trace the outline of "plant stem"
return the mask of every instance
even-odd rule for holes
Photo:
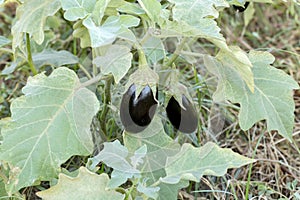
[[[114,78],[110,75],[106,80],[104,95],[104,106],[99,118],[100,124],[100,126],[104,134],[106,135],[107,132],[106,127],[106,118],[108,111],[108,105],[110,104],[111,100],[111,86],[113,79]]]
[[[175,60],[179,57],[180,53],[184,46],[187,41],[188,38],[183,38],[179,45],[177,46],[175,51],[171,57],[168,61],[164,66],[171,66]]]
[[[142,47],[137,41],[135,44],[134,42],[134,47],[137,51],[139,56],[139,66],[140,70],[142,68],[148,67],[148,65],[146,57],[144,51],[143,52]]]
[[[90,85],[94,84],[101,80],[103,77],[103,76],[101,73],[96,76],[87,81],[82,83],[80,86],[81,87],[86,87]]]
[[[30,40],[29,33],[26,33],[26,40],[27,54],[27,58],[29,66],[33,74],[36,75],[38,73],[37,70],[34,65],[32,58],[31,49]]]

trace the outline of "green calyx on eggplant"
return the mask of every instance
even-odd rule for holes
[[[175,98],[172,96],[170,99],[166,108],[167,115],[172,125],[178,130],[184,133],[192,133],[197,129],[198,125],[198,119],[196,111],[192,104],[187,98],[185,95],[182,95],[182,104],[184,108],[182,108]]]
[[[248,0],[246,3],[245,1],[244,7],[240,6],[233,5],[234,9],[239,11],[240,12],[244,12],[247,8],[249,4]]]
[[[133,83],[128,89],[124,95],[123,95],[120,107],[120,115],[121,121],[126,131],[132,133],[137,133],[143,131],[150,123],[153,118],[158,103],[157,102],[150,87],[146,85],[137,97],[136,91],[136,87]],[[157,97],[157,92],[156,95]]]

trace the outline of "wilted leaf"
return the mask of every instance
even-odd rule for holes
[[[174,184],[178,183],[181,179],[185,180],[189,180],[199,182],[200,178],[205,175],[223,176],[226,172],[228,168],[237,168],[250,163],[254,162],[255,160],[250,159],[233,152],[232,150],[219,148],[217,145],[211,142],[207,142],[204,146],[197,148],[193,147],[192,145],[187,143],[183,144],[181,149],[179,153],[172,157],[167,158],[166,167],[166,176],[160,180],[165,183]]]
[[[132,55],[129,48],[125,46],[117,45],[111,45],[104,56],[102,56],[96,57],[93,61],[93,62],[96,66],[100,67],[102,73],[104,74],[108,74],[112,73],[114,77],[116,83],[120,83],[118,82],[126,75],[128,71],[131,66]]]
[[[206,66],[210,72],[218,76],[219,81],[217,90],[214,94],[213,97],[216,101],[229,100],[233,103],[239,103],[241,107],[239,115],[239,122],[242,129],[245,130],[249,129],[255,123],[266,118],[269,132],[271,130],[278,130],[281,135],[291,141],[292,137],[292,131],[294,123],[294,112],[295,106],[291,91],[299,88],[298,84],[289,76],[282,71],[270,66],[274,61],[275,58],[268,52],[251,51],[249,54],[249,59],[253,65],[254,85],[255,83],[254,93],[251,93],[245,82],[234,68],[224,66],[214,58],[207,56],[204,58]]]
[[[1,146],[0,160],[3,160],[9,163],[11,167],[8,189],[9,193],[13,193],[23,187],[30,186],[41,180],[49,180],[56,176],[60,169],[60,165],[66,161],[71,155],[89,155],[93,150],[93,146],[92,137],[90,131],[90,125],[93,117],[99,109],[99,103],[94,93],[85,88],[81,87],[78,77],[73,71],[63,67],[53,70],[51,75],[47,78],[43,73],[29,78],[27,84],[22,90],[25,95],[18,98],[12,102],[11,107],[12,119],[4,125],[1,131],[3,138],[3,142]]]
[[[46,20],[48,16],[52,16],[59,10],[61,5],[59,0],[27,0],[22,5],[17,8],[17,19],[16,23],[12,26],[13,42],[13,49],[19,46],[22,41],[23,41],[24,33],[29,33],[38,44],[41,44],[44,40],[44,31]]]
[[[78,176],[74,178],[68,176],[64,174],[59,174],[59,179],[57,185],[53,186],[46,190],[37,193],[38,196],[46,200],[53,200],[80,199],[84,200],[84,199],[88,200],[92,199],[103,200],[122,200],[126,196],[113,190],[106,190],[107,182],[108,184],[109,179],[108,175],[104,173],[99,175],[91,172],[84,167],[80,167]]]
[[[78,58],[69,52],[64,50],[59,51],[51,50],[53,49],[50,49],[46,50],[42,51],[44,52],[33,54],[32,58],[35,65],[35,67],[39,68],[44,65],[51,65],[57,67],[58,67],[69,64],[73,64],[78,63]]]

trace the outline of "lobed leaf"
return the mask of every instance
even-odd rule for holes
[[[1,145],[0,160],[7,161],[11,168],[9,177],[8,192],[13,193],[24,187],[33,185],[39,181],[52,179],[57,175],[60,169],[60,165],[73,155],[89,155],[93,150],[93,143],[90,131],[90,125],[93,117],[99,109],[99,103],[95,95],[87,89],[81,86],[77,76],[72,70],[62,67],[53,71],[51,75],[47,78],[43,73],[29,78],[27,84],[22,90],[25,95],[18,98],[12,102],[11,107],[12,119],[5,124],[1,130],[3,141]]]
[[[248,56],[253,66],[252,70],[254,77],[254,92],[252,93],[247,86],[245,82],[234,68],[224,65],[212,57],[208,56],[204,57],[205,64],[210,72],[218,76],[219,81],[217,89],[213,96],[215,101],[229,100],[233,103],[239,103],[241,107],[239,115],[239,122],[242,129],[245,130],[249,129],[255,123],[264,119],[267,121],[268,131],[276,130],[284,137],[291,141],[292,139],[292,131],[294,123],[294,113],[295,106],[291,91],[299,88],[298,84],[289,76],[282,71],[270,66],[274,62],[274,58],[269,52],[251,51]]]
[[[108,49],[105,55],[96,57],[93,61],[93,62],[96,66],[100,67],[102,73],[105,74],[109,74],[111,73],[114,77],[115,82],[118,83],[127,73],[131,66],[132,55],[129,48],[125,46],[117,45],[113,45],[108,48]]]
[[[84,167],[79,167],[79,173],[77,177],[70,177],[64,174],[59,174],[59,179],[57,184],[53,186],[48,189],[37,193],[38,196],[46,200],[54,200],[77,199],[88,199],[109,200],[121,200],[125,198],[125,195],[115,191],[116,190],[107,190],[106,187],[108,183],[109,179],[108,175],[104,173],[99,175],[91,172]]]
[[[173,156],[167,158],[166,167],[166,176],[160,179],[163,183],[176,184],[181,180],[189,180],[193,181],[198,182],[203,175],[223,176],[226,172],[228,168],[237,168],[256,161],[251,159],[247,158],[236,153],[229,149],[225,149],[219,148],[215,143],[209,142],[203,146],[199,148],[194,148],[191,144],[187,143],[183,144],[180,152]]]
[[[61,5],[59,0],[26,0],[22,5],[17,8],[17,19],[16,23],[12,26],[13,42],[13,49],[17,48],[23,41],[24,33],[29,33],[38,44],[41,44],[44,40],[44,32],[46,20],[48,16],[52,16],[60,9]]]

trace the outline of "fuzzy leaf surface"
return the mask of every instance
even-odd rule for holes
[[[17,8],[17,19],[16,23],[12,26],[13,42],[13,49],[19,46],[23,41],[24,33],[29,33],[38,44],[41,44],[44,40],[44,30],[46,22],[47,17],[52,16],[60,9],[61,5],[59,0],[26,0],[22,5]]]
[[[105,74],[109,74],[111,73],[114,77],[115,82],[118,83],[127,73],[131,66],[132,54],[131,52],[130,54],[130,50],[128,47],[119,45],[111,45],[104,56],[99,56],[94,59],[93,62],[96,66],[100,67],[102,73]]]
[[[170,0],[171,3],[174,3],[173,12],[173,17],[174,21],[166,20],[164,24],[162,24],[163,29],[162,32],[163,35],[175,36],[181,34],[185,36],[196,37],[203,37],[209,39],[216,39],[220,40],[225,41],[224,37],[220,33],[220,29],[214,19],[219,16],[219,11],[215,8],[223,7],[227,7],[230,5],[224,0],[209,0],[205,1],[193,0]]]
[[[90,131],[90,126],[93,117],[99,109],[99,103],[94,93],[87,89],[82,87],[76,74],[72,70],[62,67],[53,71],[51,75],[47,78],[43,73],[29,78],[27,84],[22,90],[25,95],[16,99],[11,105],[12,119],[2,126],[1,133],[3,137],[3,142],[1,146],[0,159],[8,162],[11,168],[9,179],[8,191],[13,193],[21,188],[32,185],[41,180],[49,180],[57,175],[62,164],[73,155],[89,155],[93,150],[93,143]]]
[[[198,182],[203,175],[223,176],[226,172],[228,168],[237,168],[250,163],[254,162],[254,160],[247,158],[236,153],[229,149],[222,149],[212,142],[208,142],[203,146],[199,148],[194,148],[191,144],[187,143],[183,144],[181,149],[179,153],[174,156],[167,159],[166,166],[166,177],[162,178],[161,181],[167,183],[171,184],[175,184],[181,180],[189,180]]]
[[[88,199],[109,200],[124,200],[124,195],[120,193],[113,190],[106,190],[107,182],[108,184],[109,179],[108,175],[104,173],[99,175],[91,172],[84,167],[80,167],[78,177],[70,177],[64,174],[59,174],[59,179],[57,185],[53,186],[46,190],[37,193],[38,196],[46,200],[58,200],[75,199],[90,200]]]
[[[69,52],[64,50],[58,51],[50,49],[46,50],[45,50],[39,53],[33,54],[32,58],[35,65],[35,67],[39,68],[44,65],[49,65],[57,67],[59,67],[63,65],[74,64],[79,62],[78,58]]]
[[[210,72],[218,76],[219,81],[217,89],[213,96],[215,101],[229,100],[233,103],[240,103],[239,123],[242,129],[245,130],[249,129],[255,123],[264,119],[267,121],[268,131],[276,130],[284,137],[291,141],[292,137],[292,131],[294,123],[294,112],[295,106],[292,95],[292,89],[300,89],[296,81],[282,71],[270,66],[274,62],[275,58],[271,54],[267,52],[251,51],[248,56],[253,66],[252,70],[254,77],[254,93],[251,92],[244,80],[242,80],[238,73],[234,68],[222,65],[219,61],[209,56],[205,56],[205,64]]]

